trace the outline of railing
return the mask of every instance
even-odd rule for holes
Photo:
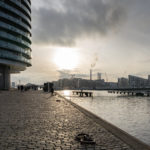
[[[31,5],[28,1],[29,0],[24,0],[24,1],[28,6],[30,9]]]
[[[18,42],[18,44],[21,44],[25,47],[30,49],[30,44],[26,42],[23,40],[21,39],[23,38],[19,38],[17,37],[2,31],[0,31],[0,37],[11,40],[11,41]]]
[[[29,11],[21,2],[20,0],[20,2],[15,0],[8,0],[14,3],[22,9],[30,16],[31,13]]]
[[[20,11],[19,11],[13,7],[12,7],[8,5],[3,2],[0,1],[0,6],[2,6],[4,8],[9,10],[13,12],[17,15],[21,16],[23,18],[27,21],[28,21],[29,25],[31,21],[26,15],[25,15]]]
[[[23,31],[15,27],[0,21],[0,27],[4,28],[4,29],[12,31],[23,36],[27,39],[28,39],[28,42],[29,40],[31,44],[31,39],[30,34]]]
[[[29,66],[31,66],[31,60],[29,60],[20,55],[21,56],[18,56],[10,52],[6,51],[0,51],[3,53],[0,53],[0,58],[3,58],[11,60],[18,61],[24,63],[25,63]]]
[[[20,20],[17,19],[13,17],[2,12],[0,12],[0,17],[2,17],[8,19],[8,20],[13,22],[19,25],[25,29],[25,30],[29,30],[27,31],[31,33],[31,28]]]
[[[9,42],[1,41],[0,42],[0,47],[3,47],[1,48],[12,50],[12,51],[22,53],[26,55],[30,58],[31,58],[31,51],[28,49],[24,49],[20,47],[13,44],[7,43]],[[0,52],[1,52],[1,51],[0,50]]]

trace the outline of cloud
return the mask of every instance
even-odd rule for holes
[[[71,76],[71,71],[69,70],[58,70],[60,80],[61,79],[66,78],[70,78]]]
[[[150,71],[146,71],[142,72],[138,72],[133,75],[137,76],[145,78],[148,78],[148,76],[150,73]]]
[[[99,0],[58,0],[55,2],[50,1],[52,0],[45,0],[41,6],[42,7],[36,8],[38,7],[33,7],[33,41],[36,43],[43,44],[48,43],[60,45],[71,45],[75,44],[76,39],[83,37],[99,35],[105,35],[109,32],[112,31],[120,26],[120,23],[122,23],[125,17],[125,10],[120,0],[113,0],[109,1]]]
[[[83,74],[75,73],[69,70],[58,70],[59,74],[59,78],[61,79],[66,78],[71,78],[72,76],[76,78],[88,78],[89,76],[89,74]]]

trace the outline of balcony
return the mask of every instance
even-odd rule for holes
[[[31,5],[28,0],[22,0],[28,5],[29,9],[31,6]]]
[[[20,20],[17,19],[13,17],[2,12],[0,13],[0,17],[2,17],[8,20],[9,21],[13,22],[13,23],[17,24],[26,30],[31,33],[31,28]]]
[[[21,53],[27,56],[27,58],[31,59],[31,50],[29,49],[24,49],[18,46],[4,41],[0,41],[0,46],[2,49],[6,49],[7,52],[7,49],[11,51],[12,51],[16,52]]]
[[[17,61],[23,63],[24,63],[28,66],[31,66],[31,60],[29,60],[24,57],[20,54],[21,55],[17,55],[11,52],[7,51],[2,51],[1,49],[0,58],[5,59]]]
[[[30,34],[23,31],[15,27],[0,21],[0,27],[5,29],[6,30],[13,32],[22,36],[27,39],[27,42],[28,40],[30,44],[31,43],[31,39]]]
[[[22,5],[21,1],[11,0],[9,0],[19,7],[24,11],[30,16],[31,13],[29,11],[24,5]]]
[[[5,3],[0,1],[0,6],[8,10],[13,12],[14,13],[18,16],[18,15],[24,19],[30,24],[31,22],[31,20],[25,15],[20,11],[16,9],[15,8],[5,4]]]
[[[0,32],[0,37],[3,38],[10,40],[14,42],[17,42],[18,44],[22,44],[23,47],[31,49],[30,48],[30,44],[26,42],[23,40],[22,39],[22,38],[14,36],[5,32],[1,31]]]

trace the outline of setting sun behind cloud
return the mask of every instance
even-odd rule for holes
[[[57,65],[60,70],[64,69],[68,70],[72,70],[76,68],[78,66],[79,62],[79,55],[76,49],[70,48],[57,48],[54,54],[54,57],[53,62]]]

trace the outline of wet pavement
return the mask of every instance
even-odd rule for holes
[[[0,150],[133,150],[130,147],[113,135],[91,119],[72,106],[72,105],[62,98],[55,96],[51,97],[50,94],[39,91],[20,92],[16,91],[4,92],[0,92]],[[94,141],[97,145],[88,145],[82,144],[74,138],[80,133],[84,133],[89,135]]]

